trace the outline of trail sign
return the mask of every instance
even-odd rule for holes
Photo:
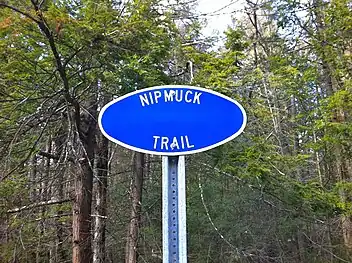
[[[186,207],[185,164],[185,159],[183,155],[205,151],[230,141],[242,132],[246,124],[247,119],[245,111],[237,101],[211,90],[197,87],[172,85],[173,86],[160,86],[136,91],[123,96],[112,101],[103,107],[99,114],[98,123],[103,134],[112,141],[129,149],[146,153],[162,155],[162,165],[163,241],[163,263],[187,263]]]
[[[98,121],[101,131],[107,138],[116,143],[132,150],[151,154],[173,156],[191,154],[208,150],[230,141],[242,132],[246,124],[246,114],[242,106],[236,101],[220,93],[207,89],[190,86],[171,85],[154,87],[136,91],[118,98],[105,105],[100,112]]]

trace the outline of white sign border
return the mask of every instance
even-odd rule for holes
[[[163,156],[173,156],[186,155],[198,153],[206,151],[215,148],[232,140],[242,133],[247,123],[247,115],[243,107],[235,100],[218,92],[209,89],[192,86],[182,85],[165,85],[161,86],[156,86],[135,91],[124,95],[109,102],[100,110],[98,118],[98,125],[103,135],[111,141],[115,143],[131,150],[148,154],[158,155]],[[206,93],[211,93],[215,95],[223,98],[237,105],[241,111],[243,115],[243,122],[241,128],[235,133],[231,136],[215,144],[195,150],[186,151],[168,152],[151,151],[132,146],[122,142],[114,138],[107,134],[103,128],[101,121],[103,114],[107,108],[111,105],[128,97],[144,92],[152,91],[162,89],[167,89],[167,88],[171,89],[174,88],[178,88],[191,89],[205,92]]]

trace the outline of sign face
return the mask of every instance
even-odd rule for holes
[[[190,86],[172,85],[154,87],[136,91],[115,99],[103,107],[100,112],[98,122],[100,128],[105,137],[112,141],[129,149],[145,153],[170,156],[192,154],[212,149],[237,137],[244,129],[247,118],[243,107],[236,101],[222,94],[207,89]]]

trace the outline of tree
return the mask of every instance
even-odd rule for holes
[[[193,13],[195,1],[136,0],[127,2],[109,0],[95,1],[0,1],[0,161],[0,218],[1,262],[59,262],[63,261],[86,262],[161,262],[161,166],[160,157],[135,153],[108,142],[98,130],[96,120],[100,108],[110,100],[138,89],[165,84],[190,84],[218,91],[239,101],[247,111],[248,123],[244,133],[233,141],[207,152],[187,157],[187,198],[189,262],[289,262],[349,262],[351,247],[350,126],[351,104],[350,7],[346,0],[322,1],[247,1],[243,13],[226,31],[223,45],[201,36],[202,17]]]
[[[70,1],[60,2],[41,2],[21,3],[15,6],[11,1],[0,5],[5,11],[4,54],[11,50],[15,51],[14,55],[7,56],[3,78],[12,87],[17,83],[21,95],[19,100],[4,90],[4,95],[10,99],[4,102],[14,107],[17,101],[34,99],[35,104],[26,105],[26,108],[33,106],[34,112],[30,125],[31,130],[37,127],[35,120],[45,124],[39,136],[34,139],[34,146],[27,151],[28,155],[3,176],[4,181],[24,166],[32,155],[44,143],[43,138],[44,134],[51,134],[55,127],[59,122],[60,131],[66,134],[65,147],[65,157],[67,161],[73,162],[77,169],[70,169],[74,174],[74,183],[72,228],[73,262],[88,262],[92,260],[91,237],[91,212],[94,168],[94,163],[98,146],[96,142],[97,128],[96,122],[97,116],[98,96],[108,96],[112,84],[105,85],[105,80],[112,77],[110,72],[117,69],[122,84],[128,91],[134,88],[134,83],[140,75],[147,79],[142,67],[136,69],[138,59],[143,59],[145,65],[154,65],[150,69],[159,75],[160,65],[155,65],[156,60],[165,53],[168,33],[168,21],[159,22],[154,9],[155,0],[142,5],[138,0],[124,7],[110,0],[99,4],[84,0],[80,6]],[[23,70],[23,79],[18,79],[18,71],[11,62],[21,63],[15,56],[19,55],[26,57],[26,70]],[[39,154],[47,163],[62,158],[42,149]],[[42,109],[35,105],[44,106],[43,103],[48,103],[48,97],[52,105],[46,115],[42,115]],[[105,156],[98,155],[98,171],[107,170],[106,162],[99,160]],[[12,40],[24,40],[25,45],[18,43],[19,49],[13,50]],[[26,127],[25,131],[17,130],[17,138],[23,133],[22,139],[29,135]],[[138,5],[142,14],[136,16],[133,10]],[[29,109],[22,113],[26,124],[28,116]],[[97,92],[100,83],[105,90],[101,93]],[[141,37],[139,42],[133,39],[138,33]],[[28,74],[30,68],[35,73],[34,78]],[[32,93],[33,82],[39,87]],[[153,27],[158,36],[147,30]],[[44,97],[38,97],[48,91],[52,92]],[[121,36],[117,34],[124,31],[128,34]],[[151,83],[155,76],[149,74]],[[147,14],[153,14],[143,21]],[[32,34],[33,38],[29,39],[27,34]],[[165,38],[160,38],[160,34],[164,34]],[[63,133],[55,136],[65,136]],[[23,141],[30,145],[28,140]]]

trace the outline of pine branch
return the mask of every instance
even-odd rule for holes
[[[41,221],[55,218],[59,218],[68,216],[72,216],[72,213],[66,213],[62,214],[56,214],[51,216],[45,217],[37,218],[33,221]]]
[[[6,4],[2,2],[0,2],[0,7],[2,7],[10,9],[16,12],[17,13],[21,14],[28,18],[37,23],[39,23],[39,21],[35,18],[29,14],[22,11],[12,6]]]

